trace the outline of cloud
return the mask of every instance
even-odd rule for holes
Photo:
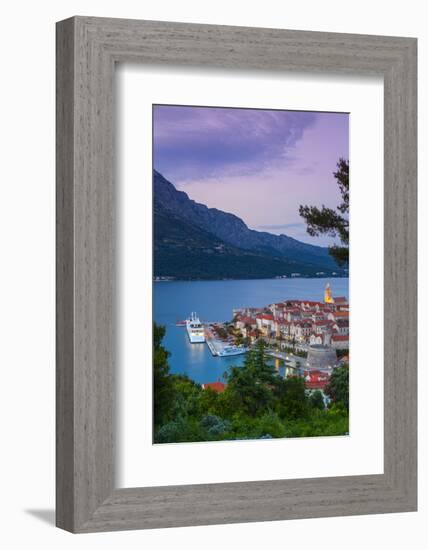
[[[340,200],[340,193],[333,175],[338,159],[349,155],[349,114],[250,110],[159,106],[154,109],[154,166],[179,189],[185,191],[193,200],[239,216],[251,228],[278,234],[283,233],[303,241],[324,246],[332,243],[332,238],[324,236],[310,237],[298,212],[301,204],[336,207]]]
[[[244,109],[167,106],[154,106],[154,155],[155,167],[167,177],[171,177],[176,181],[238,175],[253,174],[277,163],[293,163],[293,149],[307,129],[314,125],[318,113],[304,112]]]

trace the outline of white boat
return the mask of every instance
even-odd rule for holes
[[[218,351],[217,355],[221,357],[238,355],[243,354],[249,351],[249,348],[242,346],[226,345],[223,349]]]
[[[186,327],[189,339],[191,343],[205,343],[205,337],[204,328],[198,317],[196,313],[192,312],[190,318],[186,320]]]

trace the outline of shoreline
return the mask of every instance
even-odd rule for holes
[[[195,278],[191,279],[181,279],[177,278],[165,279],[152,279],[153,283],[185,282],[214,282],[243,281],[292,281],[304,279],[316,280],[331,279],[349,279],[349,275],[324,275],[322,276],[312,276],[290,277],[285,277],[245,278],[237,278],[211,279],[207,278],[199,279]]]

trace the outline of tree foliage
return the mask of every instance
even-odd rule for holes
[[[316,390],[311,394],[309,399],[310,403],[313,407],[318,409],[323,411],[325,407],[324,403],[324,399],[321,391],[320,390]]]
[[[299,205],[299,213],[306,221],[308,234],[312,236],[318,236],[322,234],[332,237],[339,237],[342,246],[334,245],[329,248],[329,252],[336,260],[339,265],[344,265],[349,263],[349,221],[348,217],[349,213],[349,161],[342,158],[340,158],[337,164],[337,169],[333,174],[339,187],[342,201],[335,210],[324,205],[320,208],[316,206]]]
[[[241,409],[247,414],[253,417],[269,410],[272,406],[274,397],[272,389],[276,382],[277,377],[274,369],[266,354],[266,345],[263,340],[259,340],[255,349],[247,352],[243,367],[232,367],[226,375],[226,379],[228,383],[228,391],[231,395],[233,400],[238,403]]]
[[[325,389],[325,393],[330,397],[334,403],[339,403],[343,405],[347,411],[349,408],[349,366],[345,364],[343,366],[336,368],[333,372],[331,376],[328,384]]]
[[[175,388],[170,373],[168,362],[169,352],[161,345],[165,334],[165,327],[154,324],[153,331],[153,372],[154,416],[154,421],[155,427],[159,425],[169,418],[171,410],[171,404],[175,399]]]
[[[348,431],[348,412],[338,403],[334,410],[325,410],[321,393],[316,392],[309,396],[305,390],[304,379],[300,377],[291,377],[284,379],[278,375],[267,352],[266,344],[261,340],[247,354],[243,366],[230,368],[225,375],[227,386],[221,394],[209,388],[204,389],[186,376],[171,374],[169,370],[168,353],[162,344],[165,333],[165,328],[154,325],[154,425],[154,441],[158,443],[200,441],[312,436],[317,435],[341,435]]]

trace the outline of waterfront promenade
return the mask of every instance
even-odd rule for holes
[[[214,336],[213,332],[209,325],[205,325],[205,341],[213,356],[219,356],[223,352],[224,348],[227,344]]]

